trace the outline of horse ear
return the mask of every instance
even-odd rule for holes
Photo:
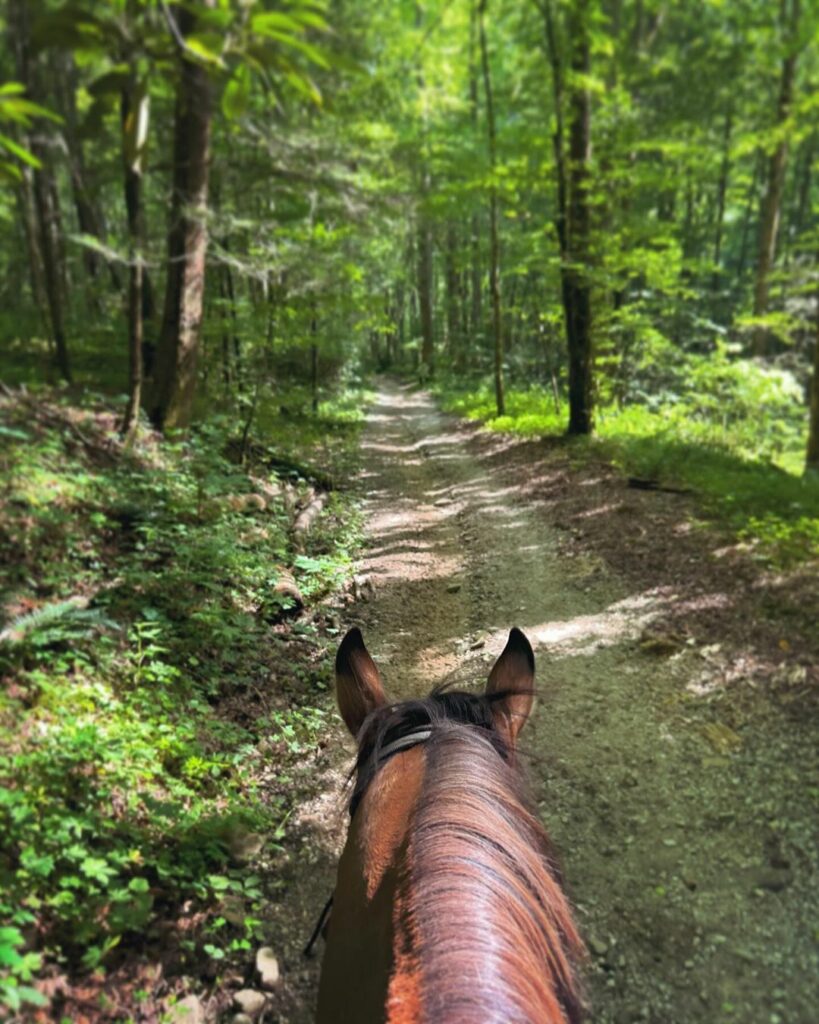
[[[341,715],[351,734],[356,737],[368,713],[387,702],[379,672],[365,645],[360,629],[354,627],[345,636],[337,652],[335,665],[337,701]]]
[[[535,666],[533,651],[527,638],[518,628],[512,628],[506,646],[490,672],[486,690],[487,696],[498,695],[498,699],[493,702],[493,717],[495,725],[512,748],[515,744],[518,733],[527,720],[533,706]]]

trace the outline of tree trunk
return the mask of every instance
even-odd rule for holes
[[[754,295],[753,312],[756,317],[764,316],[768,309],[769,275],[775,259],[788,143],[784,133],[780,131],[780,138],[769,160],[767,186],[763,203]],[[797,55],[796,44],[801,0],[791,0],[790,18],[786,20],[787,0],[782,0],[782,29],[788,36],[788,52],[783,62],[777,108],[776,126],[780,129],[789,117],[792,101]],[[765,328],[757,327],[754,333],[753,348],[757,355],[765,355],[769,348],[769,333]]]
[[[425,373],[431,376],[434,365],[433,279],[433,264],[431,231],[425,211],[420,211],[417,244],[418,256],[417,281],[421,336],[422,340],[421,363]],[[426,186],[422,184],[422,196],[426,194]]]
[[[66,382],[72,381],[64,323],[63,273],[60,266],[59,209],[56,189],[52,181],[51,160],[42,139],[35,133],[24,139],[24,144],[43,166],[33,171],[31,193],[35,223],[30,226],[36,238],[41,267],[32,267],[32,279],[40,278],[45,295],[52,344],[59,373]],[[24,0],[14,0],[9,9],[9,19],[19,81],[25,86],[28,98],[39,103],[43,101],[30,46],[29,8]],[[34,245],[30,249],[32,259],[36,259]]]
[[[818,136],[815,132],[806,141],[804,145],[798,184],[797,195],[793,208],[790,227],[790,233],[794,239],[798,239],[808,222],[810,213],[810,201],[813,160]]]
[[[121,95],[121,113],[124,184],[129,250],[128,329],[129,353],[129,396],[120,432],[130,441],[135,435],[138,425],[143,381],[144,301],[144,277],[143,252],[145,231],[142,192],[145,152],[149,119],[149,95],[146,82],[133,79]]]
[[[806,472],[819,472],[819,287],[817,287],[816,298],[815,335],[813,369],[810,391],[810,407],[809,430],[806,458]],[[819,267],[819,257],[816,265]]]
[[[210,84],[204,68],[182,53],[175,109],[173,183],[168,241],[168,264],[163,318],[157,354],[156,383],[151,412],[152,421],[160,428],[184,426],[190,422],[196,386],[205,282],[207,235],[207,208],[211,109]],[[184,37],[194,29],[196,16],[183,7],[178,7],[178,29]],[[207,6],[213,6],[213,0],[207,0]]]
[[[57,66],[60,87],[56,89],[57,106],[64,121],[64,138],[68,161],[71,185],[79,230],[84,234],[102,241],[104,237],[103,220],[88,183],[84,151],[79,132],[76,102],[77,80],[77,70],[72,54],[65,53]],[[103,261],[99,253],[86,246],[83,253],[83,261],[88,275],[92,280],[97,277]],[[112,285],[118,291],[121,287],[121,281],[115,264],[111,261],[106,261]]]
[[[471,256],[470,279],[470,326],[471,342],[468,347],[473,350],[477,339],[483,335],[482,286],[482,268],[480,234],[480,217],[476,210],[472,215],[470,228]],[[469,77],[470,111],[473,134],[477,139],[478,131],[478,116],[479,96],[477,63],[475,58],[477,21],[476,7],[474,3],[470,5]]]
[[[36,208],[34,197],[33,170],[27,166],[22,166],[21,171],[22,176],[19,189],[19,200],[28,256],[30,284],[33,302],[42,322],[44,333],[49,343],[49,362],[53,357],[53,340],[51,333],[50,321],[47,314],[47,302],[42,254],[40,247]]]
[[[740,249],[737,261],[736,273],[737,285],[740,286],[745,273],[749,244],[749,237],[751,233],[751,224],[754,206],[754,201],[757,191],[764,160],[764,155],[761,151],[757,151],[752,178],[747,193],[740,243]]]
[[[568,34],[571,41],[571,67],[573,73],[570,100],[569,159],[569,196],[567,234],[569,267],[566,291],[569,299],[566,320],[569,367],[569,393],[570,415],[568,429],[569,434],[590,434],[593,428],[591,325],[591,286],[588,273],[590,221],[588,197],[591,136],[591,102],[587,81],[590,71],[590,45],[588,0],[575,0],[570,13]]]
[[[723,235],[724,218],[730,162],[730,145],[733,115],[733,111],[729,108],[726,113],[723,135],[723,155],[721,163],[717,192],[717,207],[715,217],[715,227],[713,260],[714,270],[712,280],[712,290],[716,291],[720,286],[721,259]]]
[[[497,416],[505,415],[505,402],[503,368],[503,345],[500,273],[500,248],[498,222],[498,202],[495,178],[496,162],[496,136],[492,88],[485,28],[485,17],[488,0],[480,0],[478,11],[478,23],[482,70],[486,108],[487,139],[491,181],[489,200],[490,240],[490,259],[489,270],[493,333],[495,391]]]
[[[454,224],[450,222],[447,227],[445,260],[446,268],[446,301],[447,335],[449,357],[453,365],[459,364],[461,347],[459,309],[460,282],[457,266],[458,235]]]
[[[563,116],[564,100],[564,77],[553,12],[550,0],[546,0],[541,9],[544,16],[546,48],[551,67],[555,116],[555,129],[553,140],[557,194],[555,225],[560,255],[560,271],[561,293],[567,339],[571,351],[570,328],[575,319],[572,307],[575,293],[573,288],[569,262],[568,209],[569,173],[566,165],[564,120]]]
[[[310,349],[311,361],[311,390],[312,398],[311,403],[312,415],[317,415],[319,406],[318,393],[318,367],[317,320],[314,301],[314,311],[311,319],[310,330],[312,340]]]

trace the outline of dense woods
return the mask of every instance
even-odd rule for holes
[[[3,727],[13,733],[17,701],[31,707],[47,673],[91,672],[47,651],[119,627],[128,652],[117,664],[110,639],[97,668],[106,679],[128,679],[145,726],[110,773],[94,811],[68,825],[53,809],[64,797],[45,752],[0,755],[0,777],[22,770],[41,780],[39,809],[9,796],[0,800],[0,828],[14,839],[1,858],[0,1000],[13,1010],[43,1002],[31,982],[43,955],[72,968],[93,970],[161,904],[225,897],[219,854],[228,841],[205,817],[219,777],[234,780],[221,808],[253,830],[281,819],[285,803],[262,807],[208,718],[223,673],[249,674],[255,658],[248,608],[275,623],[339,585],[355,545],[355,512],[331,488],[347,471],[369,375],[395,372],[431,388],[445,407],[523,434],[601,435],[630,472],[653,479],[667,472],[713,496],[741,535],[787,567],[816,554],[816,474],[819,470],[819,7],[808,0],[208,0],[2,0],[0,64],[0,380],[10,408],[0,433],[8,499],[20,513],[3,532],[6,553],[26,551],[9,578],[3,670],[27,679],[3,707]],[[183,867],[175,865],[155,834],[111,824],[102,805],[118,786],[140,786],[149,774],[179,812]],[[74,591],[85,535],[41,510],[52,487],[102,549],[110,586],[97,610]],[[242,493],[259,491],[259,464],[281,477],[260,499],[271,518],[252,539]],[[316,736],[320,714],[306,709],[280,742],[297,761],[302,735]],[[158,709],[140,689],[170,681],[185,695]],[[171,740],[155,713],[174,717],[190,699],[192,723]],[[303,677],[324,688],[327,662],[307,657]],[[95,742],[70,724],[73,765]],[[278,565],[276,580],[262,580],[256,544]],[[62,862],[47,830],[80,853]],[[80,773],[67,805],[80,806],[88,785]],[[92,426],[76,426],[69,404],[87,409]],[[86,677],[76,706],[98,701]],[[221,629],[207,672],[199,659]],[[234,616],[216,626],[229,593]],[[31,577],[47,580],[34,597],[26,592]],[[163,749],[163,764],[154,770],[147,752]],[[223,591],[189,611],[209,587]],[[106,548],[115,528],[122,547]]]
[[[351,366],[417,368],[422,377],[456,371],[462,381],[492,373],[498,414],[504,413],[504,379],[517,388],[545,384],[566,407],[569,432],[588,433],[599,410],[632,404],[651,409],[687,400],[693,365],[727,421],[738,416],[734,392],[751,381],[790,411],[769,424],[768,454],[794,451],[809,419],[809,372],[816,338],[816,11],[798,1],[718,4],[503,2],[323,8],[319,5],[76,3],[7,3],[4,55],[4,345],[29,372],[129,391],[126,432],[141,405],[156,426],[182,426],[214,404],[247,405],[250,380],[266,392],[327,390]],[[815,463],[815,422],[808,459]]]

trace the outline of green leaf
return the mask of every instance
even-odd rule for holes
[[[279,12],[267,12],[254,15],[251,20],[251,31],[259,34],[268,35],[272,33],[298,33],[303,29],[298,20],[290,15]]]
[[[55,862],[53,857],[47,854],[43,855],[39,855],[31,848],[27,848],[22,853],[20,859],[21,865],[29,872],[45,878],[49,876],[53,871]]]
[[[112,868],[107,861],[101,858],[88,857],[80,864],[80,869],[87,877],[99,882],[101,885],[106,886],[111,878],[115,877],[117,873],[116,869]]]
[[[205,37],[196,35],[192,35],[187,37],[185,41],[186,49],[207,64],[220,68],[224,66],[221,54],[216,52],[211,48],[213,44],[213,38],[209,35]]]
[[[6,135],[0,134],[0,146],[13,154],[29,166],[35,169],[39,169],[43,166],[40,160],[27,150],[20,146]]]
[[[230,120],[237,120],[243,116],[247,109],[250,95],[251,75],[249,67],[245,64],[241,64],[236,70],[225,88],[222,99],[222,110],[226,118]]]

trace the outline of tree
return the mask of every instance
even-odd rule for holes
[[[800,13],[800,0],[781,0],[780,24],[786,50],[782,63],[776,115],[776,135],[773,150],[769,158],[766,192],[763,200],[754,293],[753,313],[756,318],[763,317],[768,309],[769,275],[775,258],[780,219],[788,142],[786,127],[791,113],[797,60]],[[759,325],[754,332],[754,350],[759,356],[766,353],[769,341],[769,331]]]
[[[573,0],[568,25],[571,53],[568,195],[567,218],[567,285],[564,291],[568,360],[569,434],[590,434],[593,428],[593,379],[591,339],[591,283],[589,273],[590,249],[589,170],[591,140],[591,102],[588,80],[590,69],[590,49],[589,0]]]
[[[185,37],[194,33],[197,19],[196,13],[187,7],[172,12],[165,7],[173,35],[177,42],[179,66],[174,121],[173,174],[167,256],[168,263],[164,310],[157,354],[156,384],[151,406],[151,419],[160,428],[183,426],[190,422],[196,385],[204,295],[207,240],[207,209],[211,115],[211,86],[203,62],[186,46]],[[205,0],[205,7],[214,7],[214,0]]]
[[[60,218],[59,195],[53,176],[53,167],[46,150],[46,141],[40,134],[34,134],[26,141],[25,150],[34,155],[31,191],[26,189],[24,202],[31,208],[27,218],[29,229],[29,256],[32,263],[32,279],[37,282],[35,290],[43,289],[47,306],[51,340],[54,347],[57,368],[64,381],[70,382],[72,378],[65,324],[65,303],[60,232]],[[14,43],[18,77],[26,91],[27,98],[39,106],[43,90],[37,61],[32,52],[31,25],[31,10],[24,0],[11,0],[9,9],[10,19],[14,27]]]
[[[491,181],[489,189],[490,257],[489,269],[492,310],[495,395],[498,417],[505,414],[503,366],[503,345],[500,270],[500,248],[498,224],[498,206],[497,185],[495,179],[497,159],[496,131],[492,89],[485,26],[487,0],[480,0],[478,11],[478,28],[486,109],[487,140]]]
[[[129,395],[121,429],[124,436],[132,437],[137,427],[141,402],[143,375],[144,307],[144,257],[145,229],[142,190],[149,122],[150,98],[147,82],[133,66],[121,92],[122,149],[124,168],[124,186],[129,245],[128,329],[129,335]]]

